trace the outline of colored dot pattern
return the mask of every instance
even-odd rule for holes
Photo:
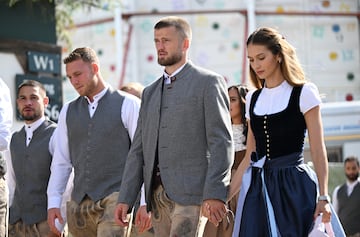
[[[219,30],[219,26],[220,27],[218,23],[214,23],[213,25],[213,29],[217,30],[218,28]]]
[[[147,58],[148,63],[149,62],[153,62],[154,58],[154,56],[152,55],[148,55]]]
[[[348,93],[345,98],[347,102],[348,101],[353,101],[353,99],[354,99],[352,94],[350,93]]]
[[[329,55],[330,60],[334,61],[338,58],[338,54],[335,52],[331,52]]]
[[[331,1],[327,0],[322,2],[322,6],[325,8],[329,8],[330,6],[330,2]]]
[[[348,73],[347,74],[347,78],[349,81],[353,81],[355,76],[354,77],[354,73],[350,72]]]
[[[358,63],[357,50],[358,43],[354,46],[353,42],[354,34],[357,38],[359,30],[355,21],[329,16],[325,22],[322,17],[316,17],[316,22],[310,22],[307,29],[299,23],[298,30],[291,28],[292,17],[285,16],[273,17],[257,16],[257,22],[278,28],[281,33],[287,36],[287,40],[295,45],[304,65],[309,65],[310,74],[314,73],[314,83],[319,85],[320,92],[328,95],[328,101],[337,100],[355,100],[359,99],[358,89],[354,90],[353,88],[359,88],[359,72],[357,66],[353,63]],[[206,14],[184,15],[192,26],[194,35],[190,54],[196,63],[204,67],[208,66],[224,75],[231,84],[245,80],[246,74],[238,70],[243,64],[243,57],[246,46],[243,38],[237,36],[243,34],[245,25],[243,18],[230,14],[218,15]],[[131,23],[134,27],[128,56],[130,63],[139,60],[144,67],[138,67],[141,77],[139,81],[146,84],[157,77],[157,67],[150,67],[146,65],[157,65],[157,55],[148,49],[153,49],[153,26],[159,16],[151,15],[149,16],[134,17]],[[113,54],[115,47],[107,43],[114,41],[116,30],[112,24],[105,23],[86,27],[92,32],[85,32],[79,28],[80,41],[74,41],[72,48],[62,47],[63,54],[67,55],[77,45],[96,45],[97,54],[102,57],[105,70],[111,75],[119,68],[115,62],[117,58]],[[166,1],[154,0],[153,3],[135,4],[139,11],[157,13],[165,11],[170,12],[197,10],[228,10],[230,5],[237,5],[233,1],[219,0],[174,0]],[[281,13],[295,11],[330,12],[346,12],[350,9],[354,9],[351,0],[345,0],[340,4],[334,1],[328,0],[313,1],[307,0],[306,7],[296,1],[290,4],[286,1],[270,2],[265,6],[259,6],[261,10]],[[311,49],[316,49],[317,54],[309,59],[303,56],[306,53],[311,53]],[[306,32],[310,42],[304,42],[299,32]],[[333,84],[337,93],[329,93],[328,84]],[[326,72],[317,78],[318,68]],[[140,47],[135,50],[136,55],[132,56],[132,47]],[[339,82],[346,84],[338,89]],[[132,70],[127,69],[125,73],[132,74]],[[128,40],[126,35],[123,40]],[[104,9],[109,8],[105,4]],[[234,62],[239,62],[234,66]],[[329,75],[334,72],[334,76]]]
[[[340,31],[340,26],[338,24],[334,24],[332,27],[332,30],[336,33]]]

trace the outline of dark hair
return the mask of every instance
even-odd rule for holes
[[[46,95],[46,90],[43,84],[35,80],[25,80],[18,86],[17,91],[17,95],[19,95],[19,93],[20,89],[26,86],[35,87],[39,87]]]
[[[248,92],[248,87],[245,85],[241,85],[241,84],[239,85],[235,85],[228,87],[228,91],[230,91],[232,89],[236,89],[238,93],[240,103],[241,119],[242,123],[244,127],[243,134],[245,137],[244,145],[246,145],[247,138],[248,126],[245,115],[246,111],[245,109],[246,105],[246,95]]]
[[[350,156],[346,158],[344,162],[344,166],[347,162],[354,162],[352,161],[356,162],[357,166],[359,167],[360,166],[359,163],[359,159],[357,157],[353,156]]]
[[[187,40],[188,38],[191,42],[192,34],[191,28],[188,22],[184,19],[180,17],[174,16],[169,16],[161,19],[155,24],[154,29],[160,29],[162,28],[174,26],[175,27],[177,32],[179,33],[183,40],[187,38]]]
[[[99,61],[97,56],[94,50],[88,47],[83,47],[81,48],[77,48],[74,50],[63,60],[64,64],[66,64],[75,61],[79,59],[83,60],[85,62],[91,63],[95,63],[99,64]]]
[[[295,49],[279,32],[274,29],[267,27],[262,27],[254,31],[248,38],[246,43],[247,47],[250,44],[258,45],[262,45],[271,51],[273,55],[278,55],[280,58],[280,66],[281,72],[285,79],[290,85],[295,86],[304,84],[306,81],[304,72],[301,66],[297,57]],[[250,78],[252,82],[256,88],[262,88],[264,81],[260,79],[250,65],[249,71],[250,73]]]

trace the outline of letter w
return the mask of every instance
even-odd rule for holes
[[[47,69],[48,57],[39,56],[39,57],[35,55],[34,58],[35,65],[37,69],[41,69],[45,70]]]

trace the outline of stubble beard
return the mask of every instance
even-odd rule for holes
[[[168,58],[159,58],[158,56],[158,64],[162,66],[170,66],[174,65],[179,62],[181,61],[182,57],[182,55],[180,54],[176,55],[174,55]]]
[[[38,120],[40,116],[39,115],[39,114],[35,112],[33,115],[27,115],[21,114],[22,119],[25,121],[31,122],[34,121]]]
[[[356,181],[358,179],[359,175],[359,173],[355,174],[346,174],[347,179],[352,182]]]

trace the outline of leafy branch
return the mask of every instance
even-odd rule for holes
[[[60,0],[26,0],[27,3],[31,8],[33,4],[37,3],[41,4],[43,2],[47,2],[55,5],[55,11],[56,31],[57,39],[64,42],[70,46],[71,44],[71,39],[69,34],[69,30],[75,26],[72,15],[78,10],[86,10],[90,12],[92,8],[108,10],[112,10],[117,6],[121,6],[121,0]],[[8,0],[8,6],[12,7],[19,2],[25,0]]]

